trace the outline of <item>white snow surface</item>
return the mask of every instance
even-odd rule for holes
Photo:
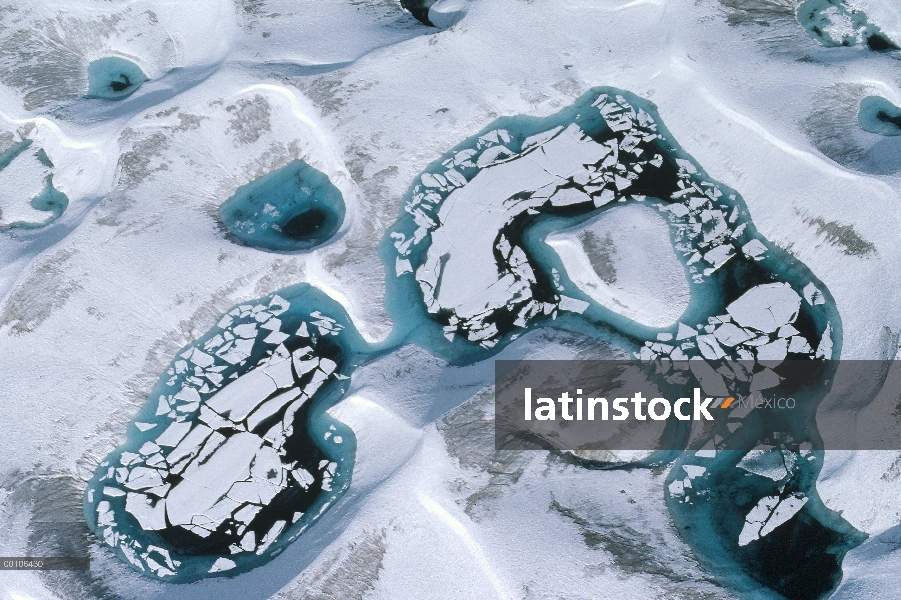
[[[553,233],[545,241],[560,257],[567,272],[578,287],[604,307],[644,325],[659,328],[667,327],[676,322],[688,306],[690,294],[683,267],[676,256],[669,238],[669,228],[659,213],[650,208],[639,205],[630,205],[604,212],[600,217],[578,227]],[[595,264],[592,258],[593,250],[599,247],[602,251],[603,266]]]

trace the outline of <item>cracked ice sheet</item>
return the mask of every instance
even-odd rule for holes
[[[536,190],[565,181],[553,171],[567,175],[597,161],[606,154],[607,149],[591,140],[583,140],[584,135],[579,127],[571,124],[566,130],[526,155],[482,169],[467,185],[452,192],[443,203],[438,215],[442,225],[432,233],[432,242],[425,262],[419,270],[439,272],[438,264],[444,254],[451,254],[442,271],[438,301],[440,307],[453,308],[460,317],[472,316],[488,306],[503,306],[509,298],[505,286],[490,296],[484,293],[499,281],[493,251],[498,232],[514,217],[531,207],[543,204],[548,198],[541,197],[509,204],[508,199],[519,192]],[[466,244],[455,244],[464,239]]]

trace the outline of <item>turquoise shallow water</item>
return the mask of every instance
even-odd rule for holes
[[[611,342],[648,361],[677,356],[707,358],[710,352],[726,353],[719,358],[754,359],[764,346],[782,348],[783,357],[827,362],[841,355],[841,325],[833,299],[823,284],[801,263],[759,235],[739,194],[714,180],[671,138],[652,104],[620,89],[594,88],[569,107],[547,118],[506,117],[454,147],[426,168],[404,197],[404,209],[378,249],[388,273],[385,305],[396,325],[388,341],[375,347],[364,343],[339,304],[307,285],[295,286],[231,310],[217,327],[179,353],[130,427],[128,443],[106,458],[89,485],[84,514],[97,535],[140,570],[169,581],[184,582],[211,575],[232,575],[266,562],[317,520],[349,486],[355,451],[352,432],[324,414],[342,396],[352,369],[410,342],[459,366],[488,360],[529,330],[558,327]],[[675,525],[703,565],[724,584],[750,598],[817,597],[836,585],[842,555],[863,537],[820,503],[813,487],[822,461],[814,450],[786,449],[793,457],[782,482],[761,478],[738,466],[743,453],[725,450],[704,459],[693,452],[667,453],[626,469],[676,462],[666,485],[685,479],[685,467],[704,467],[690,494],[670,486],[664,492]],[[558,256],[543,242],[550,232],[578,224],[616,206],[644,202],[664,216],[691,290],[691,301],[678,326],[657,329],[637,324],[603,307],[574,285]],[[279,491],[248,523],[234,516],[246,509],[226,506],[220,519],[192,530],[157,516],[144,517],[156,529],[143,527],[127,507],[129,498],[177,509],[175,487],[191,485],[169,474],[153,487],[130,486],[137,467],[175,469],[178,449],[160,451],[160,432],[175,422],[217,429],[220,447],[196,450],[197,471],[235,436],[262,436],[260,444],[277,452],[286,475]],[[522,188],[507,198],[483,198],[481,207],[494,206],[505,215],[494,238],[490,263],[509,286],[490,297],[485,289],[484,308],[473,313],[441,296],[439,287],[454,256],[434,246],[438,231],[462,215],[441,210],[454,193],[461,207],[467,185],[478,185],[526,155],[574,167],[570,175],[556,176],[541,190]],[[338,369],[295,414],[271,393],[264,400],[293,425],[283,437],[274,441],[270,421],[235,416],[234,398],[225,401],[233,377],[249,378],[274,367],[298,351],[325,317],[335,323],[313,336],[312,356],[338,363]],[[302,212],[318,195],[303,189],[315,175],[305,163],[294,163],[240,189],[222,210],[224,222],[277,222]],[[730,321],[725,312],[761,290],[797,300],[797,306],[780,327],[786,337],[761,325],[754,346],[716,344],[710,332],[721,333]],[[768,497],[788,498],[805,497],[803,508],[767,537],[739,545],[746,513]],[[150,545],[163,549],[171,560],[162,572],[148,562]],[[271,227],[263,234],[243,232],[256,245],[281,243]],[[242,542],[249,528],[270,541],[263,549]],[[819,397],[813,396],[809,408],[793,417],[811,423]],[[772,559],[789,551],[804,558],[799,572],[790,561]],[[314,479],[304,488],[295,465],[304,464]],[[308,384],[295,357],[293,386]],[[684,325],[693,330],[692,341],[677,341]],[[236,205],[244,211],[242,219],[226,218]],[[608,465],[583,460],[585,468],[614,468]],[[576,151],[593,159],[572,165]],[[298,510],[305,514],[280,529],[273,524],[290,521]],[[269,483],[282,481],[274,468]],[[237,336],[246,341],[237,356]],[[436,282],[431,264],[441,269]]]
[[[877,96],[868,96],[861,101],[858,117],[861,128],[872,133],[888,136],[901,136],[901,109],[884,98]]]
[[[221,205],[219,211],[221,219],[231,233],[248,245],[275,251],[299,251],[308,250],[324,243],[334,236],[343,222],[346,210],[342,194],[331,182],[326,175],[301,160],[295,160],[285,166],[243,186]]]
[[[121,100],[133,94],[148,78],[134,62],[121,57],[112,56],[94,60],[88,66],[88,97],[110,100]]]
[[[68,207],[69,201],[67,196],[54,187],[52,174],[46,176],[44,189],[29,202],[34,209],[50,213],[43,221],[16,221],[8,223],[4,228],[11,229],[38,229],[47,225],[58,219]],[[14,160],[31,147],[33,141],[26,139],[15,145],[0,155],[0,170],[4,169]],[[53,164],[49,159],[43,149],[38,149],[35,154],[36,158],[48,168],[52,168]]]

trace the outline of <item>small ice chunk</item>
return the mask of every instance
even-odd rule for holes
[[[756,260],[764,259],[767,248],[761,241],[755,238],[750,241],[743,246],[742,247],[742,252],[747,256]]]
[[[684,324],[680,322],[676,336],[676,339],[679,340],[687,339],[693,337],[697,335],[697,330]]]
[[[683,465],[682,468],[688,475],[691,480],[702,475],[707,471],[706,467],[698,465]]]
[[[400,276],[406,273],[413,273],[413,269],[409,259],[402,259],[398,256],[396,259],[396,276]]]
[[[559,307],[563,310],[582,314],[589,306],[588,302],[567,296],[561,296]]]
[[[768,496],[761,499],[758,503],[748,514],[745,519],[745,524],[739,536],[738,545],[744,546],[755,540],[764,537],[781,525],[789,520],[802,509],[809,498],[794,494],[782,500],[777,496]]]
[[[723,244],[712,249],[704,255],[704,260],[713,266],[714,269],[717,269],[728,261],[733,256],[734,248],[728,244]]]
[[[575,188],[563,188],[555,192],[550,198],[553,206],[566,206],[575,204],[592,202],[592,198],[586,193]]]
[[[726,354],[713,335],[707,334],[703,335],[700,335],[696,338],[699,350],[704,358],[711,360],[718,360],[724,358]]]
[[[822,293],[811,281],[802,289],[804,298],[810,305],[820,305],[825,303]]]
[[[787,340],[783,338],[778,338],[778,339],[762,346],[758,346],[756,350],[758,360],[763,361],[780,361],[785,359],[787,352]]]
[[[177,421],[170,424],[156,440],[156,443],[161,446],[175,447],[188,432],[191,428],[191,423],[188,421],[177,422]]]
[[[727,346],[734,346],[750,339],[753,335],[732,323],[725,323],[716,329],[713,334],[720,343]]]
[[[770,479],[774,481],[780,481],[788,477],[789,473],[786,467],[786,463],[785,458],[795,456],[790,453],[786,452],[785,453],[771,448],[753,449],[744,456],[737,466],[744,470]]]
[[[827,323],[827,325],[819,344],[815,357],[820,358],[831,359],[832,357],[833,346],[832,333],[832,327],[831,323]]]
[[[800,336],[793,336],[789,338],[788,352],[792,353],[809,354],[813,351],[806,339]]]
[[[235,562],[225,557],[221,557],[217,559],[209,570],[209,573],[213,573],[220,572],[232,569],[236,566]]]

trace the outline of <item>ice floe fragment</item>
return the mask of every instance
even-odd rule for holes
[[[765,333],[775,332],[779,327],[792,322],[797,316],[801,299],[788,283],[773,283],[760,285],[750,289],[739,298],[727,306],[726,310],[736,323],[744,327],[752,328]]]
[[[807,502],[809,498],[794,494],[783,499],[777,496],[768,496],[761,499],[758,503],[748,514],[745,519],[745,524],[739,535],[738,542],[739,546],[744,546],[760,538],[764,537],[798,513]]]

